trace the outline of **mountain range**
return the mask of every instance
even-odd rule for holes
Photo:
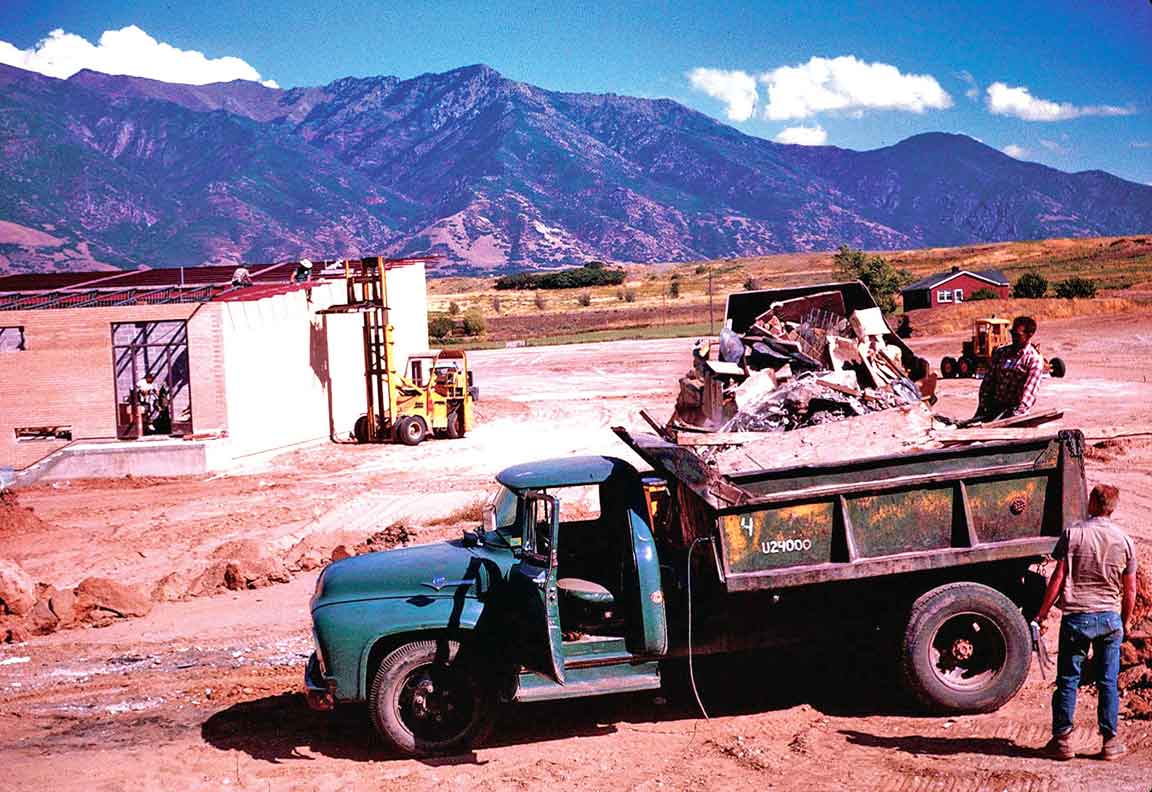
[[[170,266],[370,255],[441,254],[440,272],[480,273],[599,260],[639,262],[704,259],[835,248],[898,249],[1006,240],[1131,234],[1152,231],[1152,189],[1097,170],[1072,174],[1014,159],[967,136],[930,132],[872,151],[779,144],[745,134],[671,100],[554,92],[508,79],[485,65],[401,80],[394,77],[343,78],[322,87],[280,90],[245,81],[193,86],[81,71],[65,81],[0,65],[0,270],[10,272],[105,267]]]

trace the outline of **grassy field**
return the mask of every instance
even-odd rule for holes
[[[751,288],[776,288],[838,280],[831,251],[670,264],[626,265],[627,278],[624,285],[549,291],[503,291],[494,289],[495,278],[444,278],[429,281],[429,309],[431,313],[472,312],[484,316],[487,331],[479,339],[450,341],[471,348],[502,346],[508,341],[521,340],[535,344],[702,335],[719,328],[727,294]],[[1125,298],[1129,289],[1152,291],[1152,235],[1143,237],[1042,240],[880,253],[917,278],[956,266],[969,270],[999,269],[1013,282],[1025,272],[1040,272],[1051,284],[1073,275],[1092,279],[1112,297]],[[1027,306],[1034,314],[1069,315],[1091,309],[1049,299]],[[1020,306],[990,306],[978,308],[975,304],[964,308],[981,312],[1012,311]],[[1127,309],[1128,300],[1108,305],[1108,312]],[[917,320],[936,325],[924,311]]]

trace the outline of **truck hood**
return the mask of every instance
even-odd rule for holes
[[[464,586],[469,597],[488,590],[505,575],[513,560],[510,551],[488,547],[466,547],[459,540],[372,553],[336,561],[324,569],[311,604],[313,610],[332,603],[379,598],[422,596],[451,598]]]

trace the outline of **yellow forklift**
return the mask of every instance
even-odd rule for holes
[[[432,257],[406,258],[371,257],[344,262],[348,303],[332,306],[318,313],[361,313],[363,317],[363,336],[366,401],[366,413],[355,422],[353,436],[358,443],[393,441],[415,446],[429,436],[462,438],[473,427],[473,405],[477,392],[465,353],[458,350],[435,350],[411,355],[402,372],[396,368],[393,332],[389,319],[386,273],[389,269],[427,260]]]

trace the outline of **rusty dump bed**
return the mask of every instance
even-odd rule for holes
[[[768,470],[724,476],[707,467],[693,452],[657,437],[616,428],[616,433],[676,489],[679,500],[679,524],[666,525],[661,541],[684,546],[702,537],[712,540],[721,576],[729,592],[787,587],[1045,555],[1051,552],[1063,527],[1084,518],[1086,501],[1082,433],[1067,430],[1050,437],[937,450],[834,464]]]

